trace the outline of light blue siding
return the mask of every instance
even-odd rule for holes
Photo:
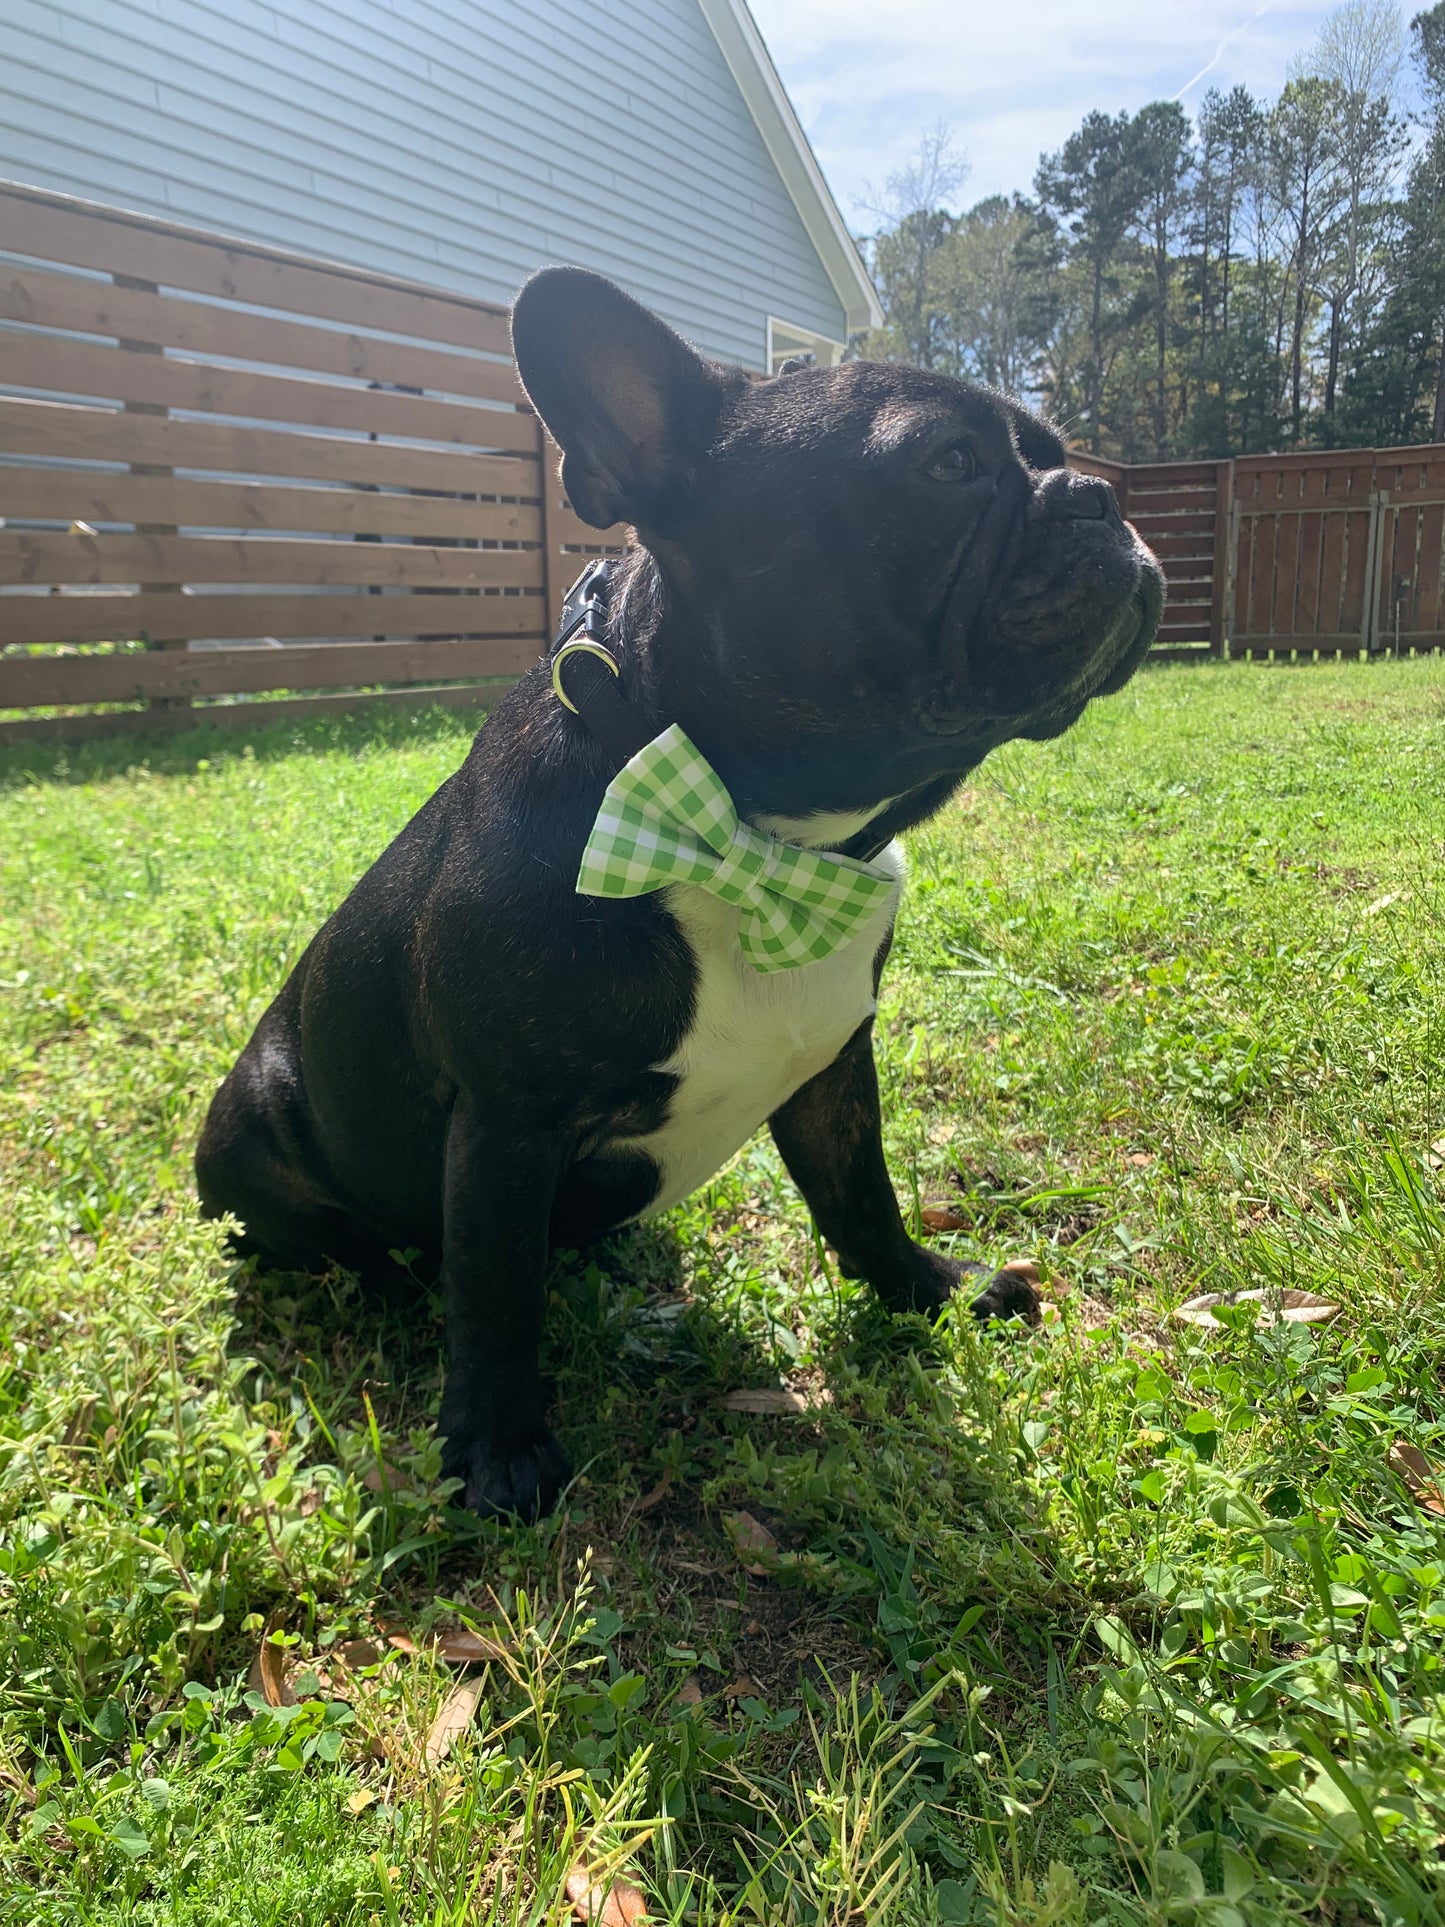
[[[842,341],[843,309],[696,0],[290,0],[284,6],[226,0],[0,0],[0,176],[505,301],[537,265],[572,261],[610,273],[709,352],[760,368],[768,314]]]

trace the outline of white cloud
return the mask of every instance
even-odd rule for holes
[[[752,0],[754,14],[846,216],[865,227],[866,182],[879,184],[909,157],[921,133],[946,120],[973,164],[962,198],[1029,187],[1041,150],[1057,148],[1091,108],[1134,111],[1147,100],[1176,96],[1194,78],[1185,103],[1192,106],[1208,85],[1244,82],[1262,94],[1278,90],[1290,60],[1307,46],[1331,7],[1309,0],[1229,0],[1217,7],[1186,0],[886,0]]]

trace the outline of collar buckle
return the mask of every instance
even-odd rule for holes
[[[552,650],[557,651],[580,631],[584,632],[588,641],[599,645],[605,642],[608,604],[613,566],[611,559],[603,559],[589,564],[576,579],[566,594]]]
[[[605,643],[612,562],[605,559],[588,565],[567,591],[550,659],[551,675],[554,692],[561,703],[575,714],[582,713],[564,688],[562,674],[564,665],[574,656],[585,655],[600,661],[615,679],[621,677],[618,663]]]
[[[622,694],[620,663],[607,644],[609,593],[616,563],[607,558],[590,563],[567,592],[549,663],[554,694],[565,708],[577,716],[620,770],[657,732]],[[576,664],[569,672],[570,692],[563,686],[563,666]]]

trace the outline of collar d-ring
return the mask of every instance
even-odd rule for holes
[[[565,642],[556,650],[551,659],[551,676],[555,694],[564,706],[575,714],[581,713],[562,687],[561,672],[565,662],[572,654],[586,654],[600,660],[615,678],[620,678],[620,667],[610,651],[600,643],[585,637],[576,637]]]

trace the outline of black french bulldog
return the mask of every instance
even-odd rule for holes
[[[642,739],[678,723],[724,782],[744,822],[773,837],[870,861],[895,884],[869,925],[823,961],[759,972],[740,954],[738,909],[690,882],[619,900],[577,893],[579,859],[618,763],[537,666],[493,708],[463,764],[411,821],[314,938],[213,1101],[196,1157],[203,1209],[243,1221],[241,1247],[282,1268],[377,1268],[396,1245],[439,1253],[449,1355],[440,1418],[447,1467],[477,1510],[532,1515],[553,1505],[568,1469],[546,1422],[537,1358],[548,1256],[671,1205],[708,1178],[764,1122],[845,1274],[867,1278],[890,1308],[935,1311],[972,1267],[919,1246],[907,1236],[883,1156],[870,1031],[902,873],[891,839],[937,810],[990,749],[1010,739],[1055,737],[1139,666],[1163,610],[1163,577],[1102,481],[1070,473],[1057,434],[1013,401],[952,378],[871,362],[795,370],[761,384],[706,359],[602,277],[556,268],[529,281],[513,309],[514,352],[526,391],[562,450],[566,494],[590,525],[633,524],[638,541],[614,571],[605,641]],[[981,1317],[1035,1309],[1025,1276],[1001,1271],[972,1302]]]

